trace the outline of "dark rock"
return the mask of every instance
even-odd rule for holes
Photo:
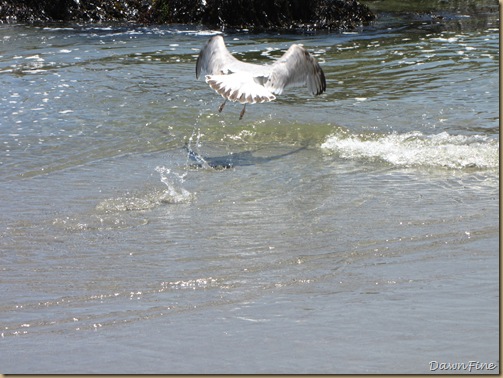
[[[162,24],[179,23],[199,23],[204,10],[201,0],[153,0],[151,5],[146,13],[141,16],[141,22],[146,23]]]
[[[375,18],[369,8],[355,0],[190,0],[0,0],[0,21],[27,23],[64,21],[62,22],[79,21],[88,22],[125,21],[148,24],[193,23],[201,23],[213,28],[250,29],[254,31],[308,29],[313,30],[326,29],[349,29],[369,22]]]
[[[223,0],[207,0],[207,6],[202,18],[203,23],[215,27],[240,29],[247,28],[255,31],[270,30],[312,29],[316,30],[325,29],[353,28],[369,22],[376,18],[368,7],[359,3],[355,0]]]
[[[360,4],[355,0],[319,0],[316,7],[314,9],[314,15],[311,16],[311,20],[316,24],[317,28],[326,29],[352,29],[361,25],[362,24],[367,24],[376,18],[367,6]]]
[[[37,22],[56,22],[61,21],[65,22],[74,21],[94,22],[107,21],[137,21],[139,15],[146,12],[151,5],[152,0],[127,0],[123,1],[117,0],[0,0],[0,22],[36,23]]]

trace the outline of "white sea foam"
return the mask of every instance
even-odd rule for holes
[[[28,56],[23,59],[29,60],[33,60],[38,62],[42,62],[45,60],[39,56],[41,55],[35,54],[37,55]]]
[[[222,32],[218,30],[176,30],[175,33],[179,34],[183,34],[199,36],[211,36],[219,34],[222,34]]]
[[[387,134],[336,134],[328,137],[321,147],[330,153],[335,154],[346,159],[364,159],[385,162],[396,166],[405,167],[421,166],[430,167],[444,167],[454,169],[474,168],[485,169],[497,169],[499,165],[499,144],[497,140],[481,135],[466,136],[462,135],[451,135],[446,132],[432,135],[426,135],[420,132],[410,132],[402,134],[395,133]]]
[[[453,43],[458,41],[458,38],[456,37],[442,38],[444,37],[439,37],[437,38],[431,38],[430,41],[435,42],[442,42]]]

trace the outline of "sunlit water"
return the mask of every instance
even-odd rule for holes
[[[303,89],[290,90],[273,103],[249,106],[242,122],[238,120],[241,106],[228,104],[221,115],[216,111],[221,100],[203,81],[195,81],[195,58],[212,31],[187,26],[159,27],[80,26],[58,27],[0,26],[0,182],[1,230],[0,372],[14,373],[429,373],[431,361],[495,363],[499,372],[498,347],[498,197],[499,193],[498,26],[444,31],[422,22],[392,23],[354,32],[317,35],[230,34],[226,38],[230,50],[248,61],[267,63],[282,54],[292,42],[302,43],[319,59],[327,78],[327,93],[313,99]]]

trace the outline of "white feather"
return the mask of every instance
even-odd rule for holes
[[[206,75],[206,81],[210,86],[212,88],[223,97],[232,101],[237,101],[243,104],[248,103],[252,104],[266,102],[274,100],[275,96],[267,89],[262,85],[258,84],[253,77],[244,73],[233,73],[226,75]]]

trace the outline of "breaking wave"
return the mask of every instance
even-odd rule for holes
[[[320,147],[325,150],[344,159],[361,159],[384,162],[399,167],[442,167],[452,169],[476,168],[481,169],[497,169],[499,165],[499,142],[492,138],[481,135],[451,135],[447,132],[431,135],[426,135],[420,132],[381,134],[354,134],[342,132],[329,136]]]

